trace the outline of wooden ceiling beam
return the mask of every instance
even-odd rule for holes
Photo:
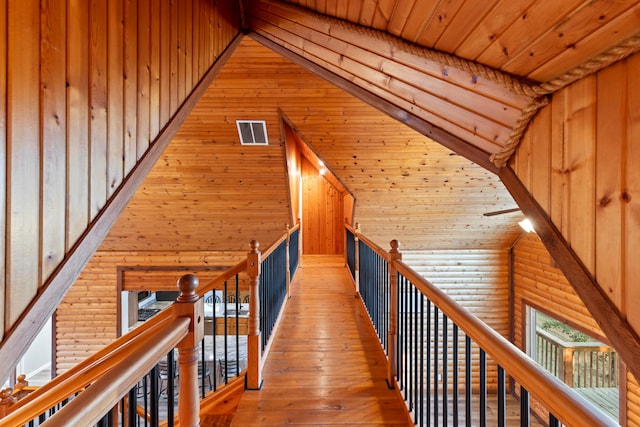
[[[507,143],[523,109],[530,103],[531,99],[515,90],[519,83],[495,70],[488,71],[480,65],[444,54],[425,50],[383,33],[333,18],[323,17],[294,6],[276,2],[251,0],[247,18],[251,31],[306,60],[368,92],[425,121],[491,154],[497,152]]]
[[[486,169],[494,173],[498,173],[498,169],[489,159],[489,153],[441,128],[375,94],[307,59],[268,38],[254,32],[249,32],[248,36],[275,52],[352,95],[411,128],[416,131]]]

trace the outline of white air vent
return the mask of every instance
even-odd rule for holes
[[[237,126],[241,144],[244,145],[268,145],[268,141],[266,129],[266,122],[264,121],[236,120]]]

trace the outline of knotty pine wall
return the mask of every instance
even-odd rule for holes
[[[560,270],[554,266],[550,256],[539,238],[532,232],[523,236],[513,248],[514,344],[525,351],[524,313],[525,305],[529,304],[535,308],[540,309],[569,324],[604,340],[602,332],[595,321]],[[621,404],[621,414],[620,421],[623,426],[640,426],[640,390],[630,373],[627,377],[626,412]],[[625,390],[621,386],[621,393]]]
[[[344,209],[343,194],[324,177],[320,175],[319,171],[310,161],[303,157],[301,163],[302,189],[302,254],[344,254]]]
[[[553,95],[550,105],[541,110],[530,125],[511,166],[597,281],[605,293],[619,309],[635,331],[640,334],[640,287],[636,285],[640,272],[640,172],[637,164],[640,158],[640,81],[637,77],[640,72],[640,53],[577,82]]]
[[[509,259],[507,249],[501,250],[474,250],[402,251],[403,261],[426,279],[441,289],[448,295],[504,337],[509,338],[510,325],[509,318],[510,297],[509,292]],[[492,390],[496,390],[497,372],[494,363],[488,363],[488,387]],[[460,334],[459,342],[460,360],[464,360],[464,335]],[[472,357],[475,373],[479,368],[479,355],[475,349]],[[479,376],[473,375],[473,390],[479,390]],[[464,373],[464,363],[459,363],[459,369]],[[453,337],[450,330],[449,341]]]
[[[124,252],[98,250],[70,290],[56,312],[55,319],[55,341],[56,349],[55,356],[56,374],[62,373],[111,342],[120,335],[118,313],[119,293],[119,270],[128,267],[134,267],[143,272],[147,266],[153,275],[158,267],[193,268],[191,272],[197,275],[201,284],[214,279],[219,273],[216,267],[230,267],[242,260],[246,253],[196,252],[128,251]],[[174,273],[173,283],[162,282],[145,288],[152,290],[175,289],[176,280],[188,271]],[[210,271],[202,270],[209,267]]]
[[[0,277],[2,301],[0,305],[0,329],[3,334],[11,327],[99,213],[200,79],[238,33],[239,23],[237,2],[214,2],[203,0],[95,0],[90,2],[63,0],[9,0],[0,4],[0,21],[5,31],[0,31],[0,155],[7,162],[0,162],[0,227],[6,237],[0,247],[0,264],[7,267]]]

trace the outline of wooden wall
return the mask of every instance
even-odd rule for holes
[[[161,267],[174,267],[180,269],[192,267],[193,272],[199,277],[201,284],[213,279],[219,274],[215,267],[226,267],[234,265],[245,257],[246,253],[181,252],[109,251],[99,250],[93,257],[56,311],[55,345],[56,349],[55,359],[56,373],[60,374],[111,342],[120,335],[118,313],[120,270],[129,267],[135,267],[143,271],[146,266],[151,270]],[[170,289],[172,284],[159,280],[155,285],[145,287],[151,290]],[[175,272],[172,281],[175,290],[175,282],[184,272]]]
[[[514,343],[525,352],[524,324],[524,307],[527,303],[535,308],[540,309],[577,328],[606,341],[602,332],[561,271],[554,265],[549,254],[538,237],[533,233],[525,235],[513,248],[513,267]],[[623,409],[620,418],[621,425],[636,426],[640,425],[640,389],[630,373],[627,377],[626,413]],[[624,399],[624,387],[621,387],[621,393]]]
[[[636,283],[640,272],[640,175],[637,163],[640,158],[640,83],[637,76],[640,71],[640,53],[591,76],[583,79],[555,94],[550,105],[539,112],[529,128],[511,164],[514,170],[545,211],[604,291],[626,318],[636,333],[640,333],[640,288]]]
[[[11,0],[0,5],[0,21],[4,30],[0,33],[0,155],[4,160],[0,166],[0,223],[6,238],[0,246],[0,265],[7,266],[0,277],[3,299],[0,309],[1,333],[7,332],[64,259],[90,224],[98,215],[199,80],[238,33],[238,14],[235,3],[200,0],[78,1],[59,0],[35,1]]]
[[[509,318],[510,295],[509,288],[509,265],[508,250],[466,250],[436,251],[403,251],[403,261],[428,280],[504,337],[509,338],[510,325]],[[495,364],[489,363],[488,389],[496,390],[497,374]],[[479,361],[478,350],[474,349],[472,357],[476,373]],[[464,353],[464,335],[460,334],[459,342],[461,361]],[[473,376],[473,387],[476,391],[479,386],[478,375]],[[459,368],[464,369],[461,363]]]
[[[301,164],[302,188],[302,254],[344,254],[344,209],[343,194],[324,177],[319,172],[318,168],[303,156]]]

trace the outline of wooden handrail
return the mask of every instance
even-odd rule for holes
[[[73,369],[61,375],[20,401],[12,408],[12,412],[0,421],[0,426],[8,426],[23,425],[29,422],[33,417],[46,411],[68,397],[85,389],[86,386],[102,378],[107,378],[112,381],[115,377],[111,375],[107,376],[103,375],[119,364],[131,364],[130,360],[140,348],[148,350],[153,344],[154,337],[168,335],[167,329],[172,327],[175,321],[172,316],[172,310],[164,310],[162,316],[156,321],[141,333],[137,333],[133,337],[126,335],[114,342],[117,346],[109,345],[109,352],[104,349],[91,358],[95,360],[82,362]],[[169,351],[168,349],[165,353],[150,354],[157,360]],[[143,329],[147,322],[138,328]],[[154,365],[149,366],[149,371]],[[124,340],[125,337],[130,339]]]
[[[214,279],[208,283],[205,284],[198,287],[196,293],[201,296],[208,292],[223,286],[225,281],[227,281],[234,277],[235,275],[240,273],[246,271],[247,263],[246,257],[237,264]]]
[[[189,317],[178,317],[144,345],[137,345],[131,356],[115,365],[109,370],[109,374],[102,377],[81,393],[47,420],[47,426],[94,425],[149,371],[189,333],[190,321]],[[110,396],[106,400],[104,396]]]
[[[247,260],[244,259],[208,283],[202,285],[196,290],[197,294],[201,296],[208,292],[223,286],[224,282],[229,280],[237,274],[244,272],[247,268]],[[278,246],[284,239],[285,241],[287,237],[300,228],[300,224],[297,224],[289,229],[288,233],[285,233],[273,242],[269,246],[262,254],[262,259],[267,258]]]
[[[457,303],[440,289],[429,282],[401,261],[393,261],[393,267],[407,279],[420,291],[424,294],[437,306],[461,329],[501,366],[552,412],[560,420],[571,425],[602,427],[603,426],[618,426],[615,422],[605,414],[589,404],[584,404],[582,398],[573,390],[549,373],[528,357],[518,348]]]
[[[390,262],[390,257],[388,252],[381,247],[376,244],[372,241],[361,234],[358,235],[359,240],[367,244],[367,246],[375,252],[382,258],[388,262]]]
[[[71,369],[53,379],[26,397],[20,400],[11,408],[12,414],[17,412],[21,408],[28,405],[29,412],[37,414],[42,413],[57,404],[60,400],[58,393],[51,393],[52,390],[61,388],[67,390],[72,394],[81,390],[88,384],[94,381],[105,373],[109,369],[108,361],[117,356],[119,359],[128,357],[138,343],[146,343],[150,337],[166,327],[173,319],[171,310],[163,310],[151,319],[87,358]],[[4,425],[5,418],[0,421],[0,426]]]

